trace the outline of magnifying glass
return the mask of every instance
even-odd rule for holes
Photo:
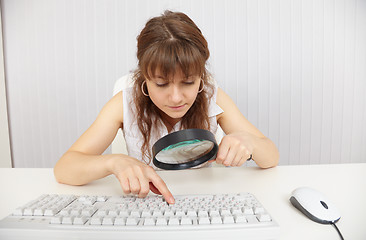
[[[186,129],[168,134],[157,141],[152,147],[153,159],[153,163],[156,167],[167,170],[178,170],[191,168],[202,164],[208,161],[216,158],[218,147],[215,137],[210,131],[202,129]]]

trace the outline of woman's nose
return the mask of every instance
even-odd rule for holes
[[[180,86],[173,85],[171,89],[170,90],[170,98],[173,103],[179,103],[181,102],[183,98],[183,94],[180,88],[178,87]]]

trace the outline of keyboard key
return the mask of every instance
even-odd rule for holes
[[[121,217],[116,217],[114,223],[114,225],[118,226],[122,226],[126,225],[126,221],[125,218]]]
[[[97,209],[91,208],[85,208],[87,209],[83,209],[81,214],[84,216],[89,217],[93,215],[96,210]]]
[[[168,225],[173,226],[180,225],[180,222],[178,217],[171,217],[168,221]]]
[[[124,203],[125,201],[124,199],[120,197],[113,196],[109,198],[105,201],[107,202],[110,203],[118,203],[116,204],[120,203]]]
[[[114,223],[114,218],[112,217],[104,217],[102,221],[102,225],[113,225]]]
[[[164,218],[157,218],[156,223],[157,226],[166,225],[167,225],[167,220]]]
[[[62,224],[69,224],[69,225],[73,224],[73,219],[75,218],[71,217],[68,217],[66,216],[62,218]]]
[[[136,226],[138,223],[139,222],[138,219],[137,219],[133,217],[130,217],[126,219],[126,226]]]
[[[101,225],[102,223],[102,218],[100,217],[93,217],[92,219],[91,217],[90,224],[91,225]]]
[[[18,208],[14,210],[13,213],[14,216],[22,216],[23,214],[24,209],[22,208]]]
[[[141,214],[140,213],[138,210],[132,210],[130,214],[131,217],[134,217],[139,218]]]
[[[107,209],[102,209],[98,210],[96,214],[99,216],[107,216],[109,212],[109,210]]]
[[[144,217],[148,218],[146,217],[151,217],[152,215],[150,211],[150,210],[145,209],[145,210],[142,211],[141,217],[146,218]]]
[[[211,220],[211,224],[222,224],[222,220],[220,216],[214,216],[210,218]]]
[[[225,224],[229,224],[234,223],[234,219],[233,216],[230,216],[226,215],[222,217],[222,222]]]
[[[45,209],[44,216],[54,216],[58,211],[58,209],[56,208],[47,208],[49,209]]]
[[[262,215],[257,215],[257,219],[261,222],[270,222],[271,220],[271,219],[270,215],[266,214],[260,214]]]
[[[238,223],[247,223],[247,220],[244,215],[236,215],[234,218],[235,222]]]
[[[153,213],[153,217],[159,217],[163,216],[162,212],[159,210],[154,210]]]
[[[232,207],[231,212],[233,215],[242,214],[242,212],[241,208],[233,208]]]
[[[186,216],[193,217],[197,217],[197,212],[194,210],[188,210],[186,214]]]
[[[109,198],[106,196],[98,196],[96,200],[98,202],[107,202],[105,201]]]
[[[146,218],[145,217],[144,222],[143,224],[146,226],[154,226],[155,224],[155,220],[152,218]]]
[[[109,210],[108,215],[109,216],[118,216],[119,215],[119,211],[115,209],[111,210]],[[137,212],[137,217],[140,217],[140,215],[138,211]]]
[[[182,217],[181,221],[181,225],[192,225],[192,219],[188,217]]]
[[[172,226],[176,226],[180,224],[179,218],[175,217],[171,217],[170,219],[169,217],[168,224],[168,225]]]
[[[209,213],[210,217],[219,216],[220,216],[220,212],[219,211],[215,209],[211,209],[210,211],[209,209]]]
[[[126,217],[130,216],[129,211],[127,210],[121,210],[119,214],[120,217]]]
[[[211,224],[210,219],[207,217],[199,217],[198,222],[200,225],[204,225]]]
[[[242,209],[244,214],[253,215],[254,215],[253,209],[250,207],[245,207]]]
[[[25,208],[23,214],[25,216],[32,216],[34,212],[34,209],[32,208]]]
[[[44,209],[40,208],[36,208],[38,209],[35,209],[33,215],[36,216],[43,216],[44,214]]]
[[[75,216],[80,215],[80,214],[82,210],[83,209],[72,209],[70,213],[70,214]]]
[[[177,210],[175,214],[176,217],[183,216],[185,216],[185,212],[182,210]]]
[[[208,212],[205,210],[199,210],[198,213],[198,217],[208,217]]]
[[[230,209],[225,208],[221,208],[220,211],[220,215],[223,216],[227,215],[231,215],[231,213]]]
[[[265,211],[263,207],[259,206],[255,207],[254,208],[254,213],[256,214],[260,214],[265,212],[263,211]]]
[[[83,204],[87,205],[91,205],[95,203],[97,199],[95,196],[90,196],[86,198],[83,202]]]
[[[246,218],[248,223],[254,224],[258,223],[258,220],[255,215],[247,215]]]
[[[164,217],[173,217],[174,215],[174,211],[170,210],[166,210],[164,213]]]
[[[50,222],[50,224],[61,224],[62,222],[62,217],[53,217]]]
[[[73,224],[76,225],[83,225],[87,222],[88,218],[86,217],[75,217],[74,220]]]

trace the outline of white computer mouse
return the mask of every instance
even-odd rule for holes
[[[340,218],[340,213],[334,204],[321,193],[314,189],[307,187],[301,187],[294,190],[290,199],[290,202],[298,209],[309,218],[314,221],[320,223],[325,224],[329,224],[337,222]]]

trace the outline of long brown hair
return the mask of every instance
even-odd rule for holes
[[[208,114],[209,99],[212,95],[214,87],[210,81],[210,75],[206,68],[206,63],[210,55],[207,42],[200,30],[192,20],[188,16],[183,13],[177,12],[165,11],[163,15],[150,19],[146,24],[137,39],[137,49],[138,67],[134,73],[134,88],[133,93],[138,119],[137,123],[144,139],[141,151],[149,160],[151,158],[149,148],[149,143],[152,129],[157,126],[159,117],[159,110],[154,104],[149,97],[142,95],[141,86],[146,79],[150,79],[154,77],[157,69],[168,80],[167,76],[173,76],[177,70],[181,70],[185,76],[196,75],[200,76],[203,81],[205,86],[202,92],[199,93],[194,103],[181,120],[181,125],[183,129],[192,128],[210,129]]]

